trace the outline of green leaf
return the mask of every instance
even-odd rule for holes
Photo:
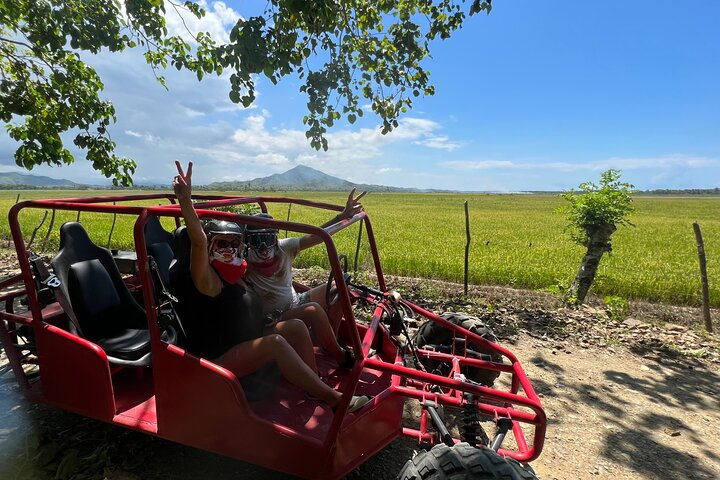
[[[402,0],[375,2],[341,2],[288,0],[270,2],[267,8],[238,20],[229,33],[229,44],[198,31],[192,46],[181,37],[168,34],[164,0],[88,0],[68,2],[53,0],[38,2],[0,2],[3,33],[0,37],[0,47],[9,54],[0,56],[1,75],[0,118],[6,125],[16,121],[16,126],[8,127],[9,136],[17,143],[15,162],[29,169],[39,164],[55,165],[74,161],[62,140],[70,137],[94,168],[117,184],[131,184],[135,164],[114,155],[115,144],[110,138],[110,122],[116,119],[110,103],[102,100],[103,82],[93,69],[82,62],[77,50],[95,54],[105,48],[114,53],[140,45],[157,81],[168,88],[161,71],[169,66],[188,71],[201,81],[209,74],[221,75],[225,69],[231,69],[229,99],[248,107],[255,99],[253,75],[264,74],[274,84],[291,74],[303,82],[299,89],[307,98],[307,136],[313,148],[328,148],[325,129],[341,116],[329,106],[345,105],[343,112],[351,124],[364,114],[358,107],[360,94],[382,121],[384,134],[396,127],[398,117],[412,107],[405,94],[411,90],[414,97],[434,95],[435,89],[422,65],[429,56],[432,39],[450,37],[463,23],[467,15],[491,10],[490,0],[409,2]],[[202,18],[205,14],[201,1],[181,1],[180,15]],[[33,50],[17,56],[18,47],[3,38],[32,38]]]

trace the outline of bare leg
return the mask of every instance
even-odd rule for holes
[[[266,332],[266,334],[273,333],[278,333],[288,342],[297,353],[304,363],[308,365],[317,375],[318,370],[311,340],[308,328],[302,320],[295,318],[291,319],[280,321],[272,328],[273,332]]]
[[[313,329],[321,346],[325,348],[340,364],[345,360],[345,352],[339,344],[325,312],[319,304],[311,302],[290,309],[283,313],[283,319],[288,319],[297,318],[303,321],[308,327]]]
[[[342,316],[342,309],[339,302],[335,302],[335,304],[330,306],[327,305],[326,296],[326,291],[327,285],[321,285],[310,290],[310,300],[320,305],[325,312],[331,327],[335,335],[337,336]]]
[[[301,388],[308,393],[324,401],[333,408],[338,404],[341,394],[320,380],[316,373],[301,359],[293,347],[280,334],[272,334],[236,345],[218,359],[217,363],[231,370],[235,375],[240,376],[256,371],[271,361],[275,361],[284,377],[293,384]]]

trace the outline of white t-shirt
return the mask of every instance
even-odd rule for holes
[[[264,315],[278,309],[284,311],[296,305],[298,295],[292,285],[292,264],[299,251],[299,237],[278,239],[276,255],[280,257],[278,268],[272,276],[264,276],[254,270],[251,263],[246,274],[246,279],[253,285],[256,292],[262,299]]]

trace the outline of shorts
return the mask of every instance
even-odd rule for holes
[[[306,291],[298,294],[296,298],[296,302],[294,306],[297,306],[309,303],[312,301],[311,298],[311,292],[312,291],[308,290]]]

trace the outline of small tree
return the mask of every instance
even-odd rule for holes
[[[75,160],[62,133],[75,133],[73,143],[92,162],[93,168],[119,185],[130,186],[137,162],[115,155],[116,142],[110,137],[110,127],[116,120],[114,105],[100,96],[104,86],[98,73],[84,61],[93,58],[79,53],[118,52],[139,47],[155,73],[169,66],[194,72],[199,80],[207,75],[229,73],[229,99],[248,108],[256,98],[255,82],[264,75],[273,85],[289,75],[301,83],[300,90],[307,98],[308,113],[303,117],[311,147],[328,150],[326,131],[344,117],[351,125],[369,109],[381,118],[383,135],[398,127],[398,117],[412,107],[414,97],[433,95],[435,90],[424,64],[429,57],[432,41],[449,38],[472,15],[492,11],[491,0],[357,1],[315,0],[269,0],[265,2],[237,2],[247,10],[230,30],[228,43],[205,32],[170,35],[165,17],[177,14],[181,20],[204,17],[208,2],[200,0],[0,0],[0,123],[5,123],[10,138],[20,144],[14,156],[17,164],[29,170],[36,166],[71,164]],[[249,3],[264,3],[263,11],[252,13],[258,7]],[[156,77],[164,85],[163,76]]]
[[[568,293],[568,302],[575,304],[582,304],[594,280],[601,259],[604,253],[612,251],[610,239],[619,225],[632,225],[627,218],[634,210],[631,195],[635,192],[633,184],[620,182],[620,171],[611,169],[601,174],[600,185],[590,182],[582,183],[579,187],[580,191],[571,190],[560,195],[571,204],[559,209],[569,220],[568,230],[572,239],[587,248],[575,278]]]

